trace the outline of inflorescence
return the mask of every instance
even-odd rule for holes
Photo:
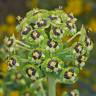
[[[76,22],[77,20],[73,15],[72,13],[67,14],[62,11],[63,10],[57,9],[53,11],[49,11],[41,9],[42,10],[36,9],[31,10],[33,11],[28,12],[24,19],[20,20],[19,23],[17,27],[17,31],[19,32],[21,38],[18,40],[13,36],[9,38],[5,39],[6,46],[7,46],[10,52],[9,58],[11,56],[8,61],[8,66],[9,70],[19,70],[25,76],[31,79],[32,80],[36,80],[42,78],[43,78],[46,76],[52,76],[59,80],[59,81],[67,83],[73,83],[77,80],[78,76],[79,70],[81,70],[85,64],[85,61],[88,59],[89,55],[90,52],[93,46],[93,44],[90,39],[88,35],[88,29],[87,32],[83,26],[82,27],[78,32],[77,29]],[[66,38],[67,36],[67,40]]]

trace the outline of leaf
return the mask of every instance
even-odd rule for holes
[[[82,26],[80,32],[81,32],[80,41],[80,42],[84,43],[85,41],[86,31],[83,25]]]

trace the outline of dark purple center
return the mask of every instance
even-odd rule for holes
[[[48,39],[47,45],[51,48],[56,48],[58,44],[57,42],[52,40],[51,38],[49,41]]]
[[[26,27],[24,31],[22,31],[23,36],[24,35],[27,35],[31,30],[31,28],[30,27]]]
[[[37,24],[38,27],[46,26],[47,25],[47,21],[45,20],[41,20],[43,21],[38,21]]]
[[[52,70],[53,70],[53,69],[58,67],[58,61],[56,60],[50,60],[48,63],[48,68]],[[53,63],[54,65],[52,65]],[[54,63],[55,63],[56,64],[54,64]]]
[[[39,50],[34,50],[32,54],[32,56],[36,61],[36,59],[40,59],[42,55],[42,52],[38,51]]]
[[[53,27],[53,31],[54,35],[59,36],[63,33],[62,29],[59,29],[55,27]]]
[[[40,37],[40,33],[36,31],[33,31],[31,35],[31,37],[35,40]]]

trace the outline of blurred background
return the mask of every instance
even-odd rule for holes
[[[96,51],[96,0],[0,0],[0,43],[1,41],[2,36],[4,33],[9,34],[15,34],[17,38],[19,37],[17,33],[16,32],[15,26],[16,26],[18,22],[17,22],[16,18],[18,15],[22,17],[24,17],[26,13],[27,12],[32,9],[35,8],[40,8],[45,9],[52,10],[56,8],[59,8],[59,6],[62,6],[62,9],[66,12],[68,13],[71,12],[78,18],[78,25],[84,24],[86,27],[90,27],[92,30],[92,32],[90,32],[90,37],[92,40],[94,44],[94,46],[93,51],[92,51],[89,59],[86,63],[86,65],[83,71],[81,72],[80,73],[80,80],[76,83],[72,85],[57,84],[57,96],[60,96],[60,92],[61,93],[64,91],[68,90],[68,87],[70,90],[76,88],[80,90],[80,96],[96,96],[96,53],[95,55]],[[3,80],[6,76],[7,73],[6,68],[6,62],[5,62],[0,59],[0,82],[4,83]],[[13,92],[14,90],[11,90],[10,96],[20,96],[19,95],[18,89]],[[5,96],[4,94],[1,84],[0,87],[0,96]],[[1,74],[5,75],[4,76],[4,78],[3,78]],[[1,44],[0,47],[2,47]],[[10,95],[5,95],[8,96]]]

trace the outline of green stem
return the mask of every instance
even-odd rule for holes
[[[16,44],[17,43],[24,46],[28,48],[29,48],[31,47],[26,44],[18,40],[16,40]]]
[[[56,96],[56,79],[53,77],[48,77],[48,96]]]
[[[81,34],[79,31],[78,33],[77,33],[71,38],[67,41],[67,43],[71,42],[75,37]]]
[[[42,96],[46,96],[45,90],[44,89],[42,83],[40,83],[41,90],[42,92]]]
[[[18,47],[22,48],[26,50],[31,51],[31,50],[25,47],[20,45],[15,45]]]

